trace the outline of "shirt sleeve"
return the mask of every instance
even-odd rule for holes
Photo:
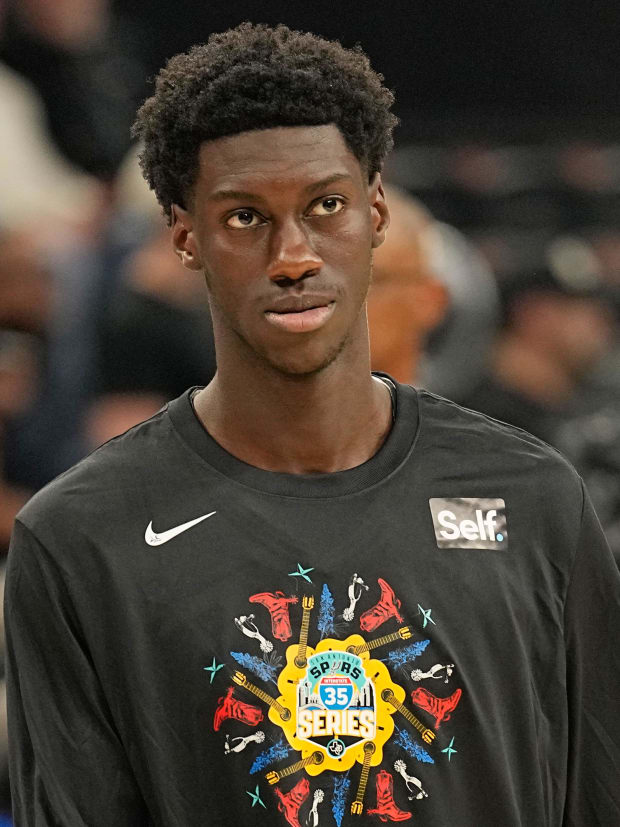
[[[7,693],[11,786],[16,827],[49,827],[60,825],[75,827],[137,827],[150,824],[144,802],[136,783],[86,646],[61,573],[48,551],[24,525],[17,521],[10,546],[5,597],[5,615],[7,650]]]
[[[567,658],[567,684],[569,719],[569,741],[567,793],[563,827],[585,827],[589,825],[620,825],[620,574],[588,497],[584,491],[584,506],[576,556],[565,606],[565,635]]]

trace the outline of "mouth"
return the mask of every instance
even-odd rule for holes
[[[334,300],[321,299],[310,297],[301,297],[297,299],[289,299],[279,303],[272,309],[265,311],[265,318],[269,323],[282,330],[292,333],[305,333],[314,331],[322,327],[332,315],[336,304]]]

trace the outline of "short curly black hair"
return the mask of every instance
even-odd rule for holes
[[[143,141],[140,163],[144,175],[170,222],[172,204],[188,206],[198,174],[199,150],[203,142],[246,131],[283,126],[310,126],[334,123],[340,130],[348,147],[371,176],[380,169],[393,144],[392,132],[398,120],[390,111],[395,96],[382,84],[383,76],[373,70],[361,47],[346,49],[338,42],[327,41],[313,34],[294,31],[283,25],[274,27],[246,22],[226,32],[212,35],[207,42],[172,58],[157,76],[154,95],[146,100],[138,112],[132,134]]]

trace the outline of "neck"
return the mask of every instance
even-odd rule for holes
[[[355,467],[367,461],[380,448],[391,427],[392,413],[390,394],[385,384],[372,378],[368,356],[364,367],[347,365],[347,359],[338,357],[329,367],[311,376],[291,376],[269,369],[231,372],[221,363],[213,381],[195,397],[196,414],[210,434],[225,450],[246,463],[265,470],[296,474],[335,472]]]
[[[506,335],[497,346],[494,357],[494,369],[497,376],[505,386],[521,393],[525,396],[540,404],[560,407],[571,399],[575,389],[573,379],[551,355],[546,353],[522,340]]]

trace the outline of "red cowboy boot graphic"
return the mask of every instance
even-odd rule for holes
[[[223,721],[231,718],[242,722],[251,726],[255,726],[263,720],[264,716],[260,708],[240,701],[233,697],[234,687],[229,687],[225,696],[218,698],[218,705],[215,712],[213,726],[215,731],[218,731]]]
[[[444,699],[439,698],[429,691],[422,687],[418,687],[411,693],[412,701],[420,707],[431,714],[435,719],[435,727],[438,728],[441,722],[449,720],[452,713],[458,704],[463,691],[459,688],[448,697]]]
[[[259,603],[266,607],[271,615],[272,629],[272,633],[273,637],[282,641],[286,641],[292,636],[292,632],[289,615],[289,604],[298,602],[298,598],[294,596],[286,597],[282,591],[277,591],[274,593],[264,592],[253,595],[249,597],[249,601],[253,603]]]
[[[308,779],[303,777],[288,793],[282,793],[277,786],[273,789],[279,799],[278,806],[278,810],[284,814],[286,820],[291,827],[301,827],[298,816],[300,808],[308,797],[310,789]]]
[[[362,614],[360,618],[360,625],[363,630],[369,632],[374,630],[380,626],[390,618],[395,617],[400,623],[404,622],[402,617],[399,612],[401,601],[395,598],[394,591],[386,581],[378,577],[378,583],[381,589],[381,598],[377,604]]]
[[[399,808],[394,801],[393,796],[393,778],[391,774],[385,770],[380,770],[376,776],[377,806],[375,809],[368,809],[366,814],[373,815],[378,815],[382,822],[392,821],[397,822],[408,820],[412,817],[411,812],[405,811]]]

